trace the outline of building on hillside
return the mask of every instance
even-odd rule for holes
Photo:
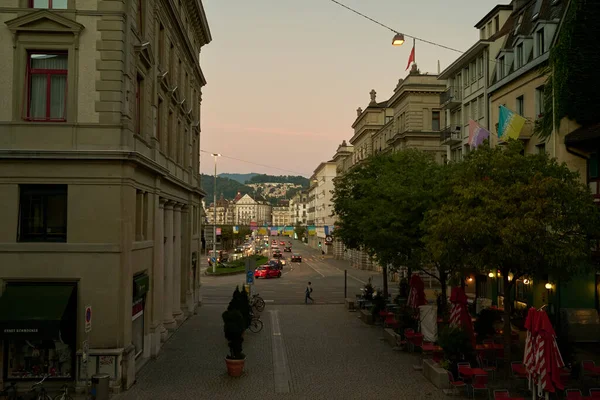
[[[76,1],[32,2],[24,0],[2,1],[0,16],[0,83],[3,94],[0,99],[0,196],[2,203],[0,214],[0,321],[1,375],[5,381],[39,380],[50,372],[52,378],[83,390],[85,383],[80,360],[85,341],[89,344],[88,374],[109,373],[111,389],[115,392],[131,387],[144,361],[157,356],[163,343],[188,316],[192,315],[199,301],[200,204],[204,194],[200,189],[199,158],[201,91],[206,82],[198,60],[201,48],[212,40],[202,1],[173,2],[160,0],[132,1]],[[86,335],[85,306],[93,308],[93,329]]]
[[[468,144],[469,132],[469,120],[473,120],[486,129],[490,130],[490,120],[488,102],[488,89],[493,79],[496,63],[494,58],[500,49],[508,33],[506,22],[509,18],[513,9],[513,5],[497,5],[483,18],[475,26],[479,32],[479,40],[469,49],[440,74],[438,78],[446,81],[446,90],[440,95],[440,103],[445,116],[445,125],[442,129],[442,144],[447,147],[447,159],[454,161],[461,160],[470,149]]]
[[[225,199],[222,193],[218,201],[217,199],[216,214],[216,225],[234,225],[235,217],[235,207],[234,203]],[[214,225],[214,214],[215,210],[214,207],[214,203],[211,203],[205,211],[207,218],[207,224]]]
[[[309,224],[315,226],[315,234],[309,234],[308,239],[308,245],[316,249],[321,249],[327,254],[333,254],[331,242],[327,242],[334,229],[334,220],[332,216],[332,192],[334,188],[334,180],[336,176],[336,163],[332,161],[322,162],[315,170],[310,179],[310,185],[308,194],[309,198]]]
[[[245,225],[249,226],[251,223],[255,223],[259,226],[265,226],[271,224],[272,208],[270,203],[260,195],[252,195],[248,194],[242,195],[238,192],[234,200],[234,217],[235,225]]]

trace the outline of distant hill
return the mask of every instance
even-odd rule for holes
[[[236,180],[225,177],[217,176],[217,198],[218,200],[223,193],[225,199],[232,200],[236,195],[238,191],[243,194],[251,193],[253,189]],[[212,203],[214,190],[214,176],[201,174],[201,182],[202,188],[206,193],[205,203],[209,204]]]
[[[255,176],[260,175],[256,173],[237,174],[239,173],[222,173],[217,175],[218,177],[227,178],[231,179],[238,182],[242,184],[244,184]]]

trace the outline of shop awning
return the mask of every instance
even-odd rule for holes
[[[591,151],[596,151],[596,149],[589,148],[589,146],[594,145],[598,145],[600,142],[600,123],[596,124],[590,125],[589,126],[581,127],[566,135],[564,141],[567,146],[586,148]]]
[[[31,339],[52,339],[58,337],[58,333],[61,328],[61,323],[65,319],[68,307],[76,292],[76,285],[44,284],[9,284],[0,297],[0,338]]]

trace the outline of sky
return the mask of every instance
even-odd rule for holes
[[[201,150],[223,154],[218,160],[218,173],[264,173],[272,175],[301,175],[309,177],[321,162],[331,159],[340,143],[352,137],[357,108],[368,106],[370,89],[377,91],[377,101],[385,101],[391,96],[399,78],[404,78],[412,44],[410,39],[401,47],[391,46],[392,32],[345,9],[329,0],[203,0],[213,40],[201,50],[200,61],[207,83],[202,94]],[[473,26],[497,4],[508,4],[510,0],[338,0],[400,32],[465,51],[479,39],[479,31]],[[415,51],[417,64],[422,73],[436,74],[439,60],[442,71],[461,54],[417,41]],[[213,156],[201,153],[201,171],[211,175],[214,171]]]

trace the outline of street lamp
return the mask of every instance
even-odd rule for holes
[[[396,33],[393,39],[392,44],[394,46],[401,46],[404,44],[405,40],[404,35],[401,33]]]
[[[213,198],[213,254],[214,258],[213,269],[213,274],[216,273],[216,266],[217,262],[216,251],[216,222],[217,192],[217,158],[222,155],[218,153],[211,153],[214,158],[214,175]]]

